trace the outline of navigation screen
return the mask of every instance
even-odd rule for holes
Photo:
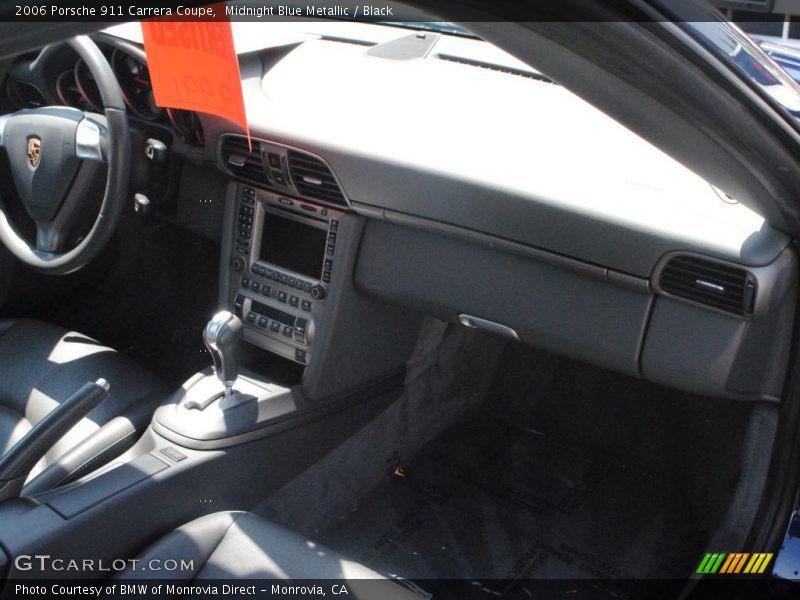
[[[310,226],[297,221],[268,212],[265,216],[259,259],[285,268],[317,280],[321,273],[327,235],[326,230]]]

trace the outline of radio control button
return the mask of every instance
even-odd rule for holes
[[[293,330],[292,326],[284,325],[282,330],[281,333],[284,337],[291,338],[293,334]]]
[[[262,285],[262,289],[261,291],[262,295],[269,297],[271,295],[272,289],[270,286],[266,285]]]
[[[280,291],[279,291],[277,295],[277,299],[281,302],[286,303],[287,301],[287,296],[286,292]]]
[[[279,332],[281,327],[280,323],[276,321],[271,321],[270,324],[270,330],[273,332]]]
[[[289,302],[290,306],[297,307],[299,303],[299,299],[296,295],[291,295],[289,298]]]
[[[300,349],[296,349],[295,352],[295,360],[298,362],[305,364],[307,359],[307,356],[305,351]]]
[[[311,301],[306,300],[302,300],[301,304],[301,308],[306,311],[311,311],[312,309],[312,305]]]
[[[240,294],[237,294],[234,301],[234,311],[237,316],[241,318],[243,309],[244,300],[244,296]]]
[[[310,291],[312,298],[319,300],[323,299],[326,295],[326,291],[325,287],[319,284],[317,284],[312,287]]]
[[[258,281],[252,281],[251,284],[251,289],[254,291],[260,291],[261,285]]]
[[[241,286],[246,288],[249,287],[250,283],[250,279],[247,277],[242,277],[241,280]]]
[[[263,328],[267,328],[269,320],[265,317],[263,316],[259,318],[258,325]]]
[[[246,320],[250,323],[254,323],[256,321],[257,315],[255,312],[251,311],[247,314]]]

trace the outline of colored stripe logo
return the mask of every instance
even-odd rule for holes
[[[701,574],[763,574],[771,561],[773,553],[706,553],[697,568],[696,573]]]

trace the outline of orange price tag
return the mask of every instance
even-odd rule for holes
[[[228,20],[206,21],[174,20],[141,22],[145,50],[156,104],[162,107],[179,108],[218,115],[239,125],[249,136],[242,92],[238,62],[234,47],[231,25]]]

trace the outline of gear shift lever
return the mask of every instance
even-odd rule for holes
[[[228,311],[220,311],[208,322],[203,333],[204,343],[212,356],[214,371],[217,377],[223,383],[226,397],[231,395],[234,383],[238,376],[238,368],[233,352],[235,345],[241,338],[243,334],[243,326],[240,319]]]

